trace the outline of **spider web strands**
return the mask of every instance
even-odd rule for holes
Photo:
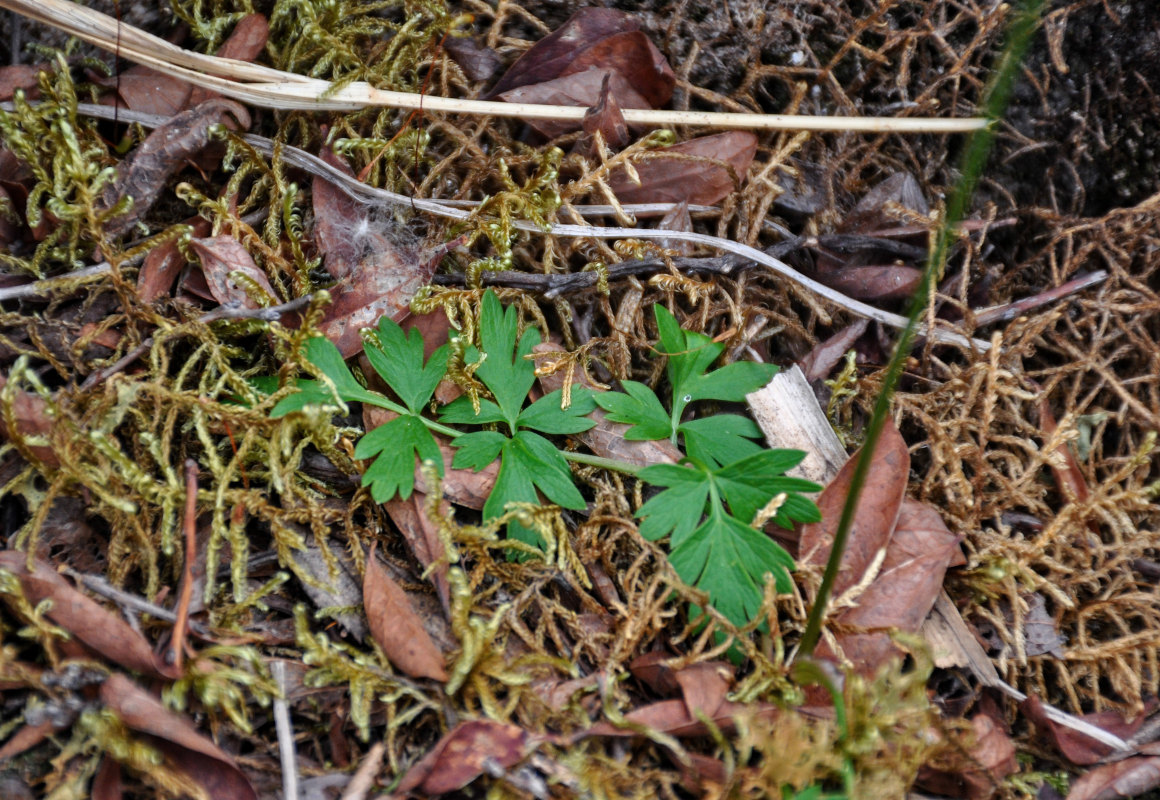
[[[659,229],[594,226],[556,223],[545,229],[525,220],[512,220],[513,227],[534,234],[581,238],[621,239],[627,238],[681,240],[703,245],[742,256],[760,264],[847,311],[898,329],[906,327],[906,317],[868,305],[809,278],[782,261],[750,246],[724,238],[697,233]],[[312,154],[289,145],[282,145],[280,153],[287,163],[329,180],[353,198],[367,204],[384,203],[404,206],[433,215],[459,220],[466,220],[472,215],[470,210],[451,207],[438,201],[415,198],[366,185],[347,175]],[[990,342],[940,328],[931,329],[921,326],[918,332],[939,342],[984,352],[990,349]],[[166,121],[165,117],[121,110],[121,119],[156,128]],[[242,137],[250,145],[267,155],[273,154],[273,142],[261,136],[246,134]],[[112,110],[103,106],[78,103],[78,113],[99,117],[111,116]]]
[[[364,82],[355,82],[334,92],[329,82],[248,63],[188,51],[134,27],[120,24],[112,17],[65,0],[0,0],[0,6],[60,30],[118,55],[190,83],[254,105],[281,109],[351,111],[373,106],[533,119],[582,120],[587,110],[582,107],[514,103],[447,98],[377,89]],[[676,125],[716,128],[896,133],[963,133],[986,127],[986,118],[929,118],[829,117],[748,113],[622,109],[626,124],[658,127]]]

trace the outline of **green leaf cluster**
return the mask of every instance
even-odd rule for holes
[[[748,623],[759,611],[767,575],[772,575],[779,590],[788,591],[793,559],[758,527],[767,517],[787,528],[792,522],[819,520],[818,508],[800,493],[819,490],[817,484],[783,475],[805,455],[797,451],[766,450],[756,442],[761,432],[750,419],[729,413],[684,420],[691,403],[708,400],[737,402],[769,380],[776,367],[741,362],[711,370],[724,348],[705,335],[683,330],[668,310],[656,305],[654,312],[673,396],[668,410],[646,385],[626,380],[623,394],[574,388],[568,408],[558,390],[529,403],[536,377],[530,356],[541,337],[535,327],[520,331],[519,314],[489,291],[481,299],[477,344],[466,347],[465,363],[491,395],[476,402],[464,396],[443,407],[436,421],[425,415],[435,390],[447,370],[449,347],[443,345],[426,360],[420,332],[407,333],[387,318],[365,336],[366,358],[394,395],[394,399],[366,388],[351,372],[336,347],[323,337],[308,341],[305,357],[320,378],[298,382],[299,391],[281,399],[271,412],[275,418],[313,406],[345,407],[346,402],[370,403],[398,415],[365,435],[354,449],[356,458],[375,459],[362,478],[377,502],[413,493],[415,460],[432,461],[442,472],[442,457],[432,429],[448,435],[455,450],[452,466],[480,471],[499,459],[498,479],[482,510],[485,520],[501,516],[514,504],[536,504],[542,496],[562,508],[582,510],[586,502],[573,479],[567,459],[581,456],[562,453],[548,437],[580,433],[596,425],[589,415],[599,403],[614,421],[630,424],[626,438],[683,441],[688,456],[680,464],[656,464],[640,470],[603,459],[601,465],[626,470],[662,490],[638,509],[642,535],[653,541],[670,536],[670,561],[683,581],[707,591],[712,604],[737,625]],[[508,534],[529,544],[540,544],[538,533],[512,522]]]
[[[668,357],[666,373],[672,392],[670,408],[666,410],[652,388],[635,381],[622,381],[624,393],[605,393],[597,397],[597,402],[609,415],[610,420],[631,425],[624,438],[632,440],[670,439],[675,445],[683,438],[686,453],[694,460],[713,466],[720,466],[760,452],[764,449],[755,441],[762,435],[758,426],[749,418],[731,414],[720,414],[682,421],[689,403],[705,400],[742,402],[745,396],[768,383],[777,370],[777,366],[750,362],[736,362],[712,371],[707,371],[724,350],[724,345],[703,334],[684,330],[669,311],[657,304],[653,308],[659,335],[659,351]]]

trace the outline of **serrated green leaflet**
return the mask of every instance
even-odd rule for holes
[[[525,357],[540,340],[539,332],[531,328],[519,337],[517,309],[504,310],[493,292],[486,292],[481,305],[480,338],[485,357],[475,373],[496,400],[481,400],[477,415],[467,397],[460,397],[445,407],[440,418],[443,423],[462,424],[506,423],[509,435],[493,431],[468,433],[456,438],[457,452],[452,466],[480,471],[498,457],[502,460],[496,484],[483,509],[485,520],[502,515],[509,502],[539,503],[537,489],[551,501],[565,508],[583,509],[585,500],[575,486],[568,463],[558,449],[540,434],[570,434],[586,431],[596,424],[586,415],[596,407],[590,391],[580,388],[573,390],[571,406],[562,409],[562,392],[555,391],[524,408],[527,396],[535,380],[535,366]],[[508,533],[529,544],[539,544],[538,534],[514,523]],[[467,355],[479,355],[472,347]]]
[[[659,304],[653,307],[660,338],[658,350],[669,357],[665,371],[672,389],[672,403],[668,413],[652,390],[643,384],[633,381],[623,381],[624,394],[610,392],[599,395],[596,399],[611,421],[630,424],[625,439],[670,439],[675,445],[679,437],[683,437],[686,451],[690,457],[715,467],[758,452],[762,448],[752,440],[760,438],[760,430],[748,419],[733,415],[722,415],[681,422],[685,410],[690,403],[698,400],[743,401],[746,395],[766,384],[777,370],[776,366],[749,362],[736,362],[710,372],[705,372],[725,349],[723,345],[702,334],[683,330],[669,311]]]
[[[787,494],[774,519],[786,528],[796,521],[815,521],[821,517],[815,505],[796,493],[820,489],[815,483],[783,475],[805,456],[799,451],[764,450],[727,466],[713,469],[699,463],[649,466],[639,474],[642,480],[667,488],[642,506],[635,515],[642,519],[641,534],[654,540],[670,534],[670,561],[682,580],[708,592],[712,604],[738,626],[748,623],[761,606],[765,574],[772,574],[779,591],[788,591],[793,559],[765,533],[750,526],[753,518],[779,494]]]
[[[414,487],[415,458],[433,461],[439,474],[443,475],[443,463],[438,445],[421,414],[446,370],[448,347],[442,345],[424,365],[422,336],[417,330],[407,336],[396,322],[383,317],[377,329],[367,336],[364,349],[372,366],[402,401],[403,406],[362,386],[351,372],[337,347],[324,337],[314,337],[306,343],[306,358],[326,379],[321,381],[299,381],[299,391],[278,402],[271,414],[275,418],[309,406],[361,402],[396,412],[398,417],[368,432],[355,447],[355,458],[375,458],[362,479],[363,486],[369,486],[375,502],[386,502],[397,494],[405,499],[411,495]]]

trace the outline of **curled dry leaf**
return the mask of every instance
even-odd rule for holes
[[[819,272],[817,278],[820,282],[847,295],[866,302],[905,299],[911,296],[921,280],[922,271],[914,267],[897,265],[869,265],[848,267],[828,272]]]
[[[34,559],[31,572],[27,568],[27,555],[18,551],[1,551],[0,556],[0,567],[16,576],[28,601],[35,605],[47,600],[52,603],[45,616],[97,653],[120,666],[151,677],[176,677],[176,673],[156,656],[143,636],[118,617],[74,588],[45,562]]]
[[[251,255],[239,241],[228,234],[215,237],[191,240],[191,245],[201,258],[202,266],[211,294],[222,306],[237,306],[251,309],[278,303],[276,294],[265,273],[256,266]],[[251,293],[252,289],[259,289],[265,293],[267,302],[262,304],[255,300]],[[245,280],[250,286],[238,282],[239,277]]]
[[[448,678],[444,665],[444,657],[426,630],[404,592],[378,563],[373,548],[367,558],[363,587],[363,602],[371,634],[393,665],[410,676],[428,678],[445,682]]]
[[[492,762],[507,770],[524,759],[536,744],[528,732],[518,726],[489,720],[473,720],[460,723],[442,738],[430,752],[409,769],[396,789],[397,794],[415,792],[425,795],[440,795],[461,789],[483,774],[488,762]]]
[[[137,289],[141,302],[150,303],[168,294],[187,261],[174,238],[151,249],[145,258],[138,275]],[[193,237],[205,237],[211,232],[211,222],[198,216],[185,220],[184,224],[191,226]]]
[[[905,442],[891,420],[887,419],[876,448],[857,508],[839,573],[833,588],[835,598],[860,581],[880,551],[887,546],[898,521],[909,474],[910,457]],[[824,489],[816,502],[822,514],[822,522],[808,524],[802,528],[799,547],[802,558],[808,563],[822,565],[826,563],[860,451],[852,455],[836,476]]]
[[[231,115],[243,129],[249,127],[250,117],[244,106],[231,100],[213,99],[175,116],[162,126],[155,129],[119,166],[116,179],[102,194],[100,208],[105,209],[111,208],[124,197],[132,198],[134,206],[127,212],[106,222],[105,230],[111,237],[128,232],[153,205],[170,177],[180,169],[187,159],[201,151],[209,143],[209,127],[226,121]]]
[[[678,203],[662,217],[657,225],[658,229],[685,232],[693,232],[693,226],[687,200]],[[683,239],[659,239],[655,241],[658,246],[682,256],[691,256],[695,251],[695,244]]]
[[[624,170],[618,170],[610,177],[609,186],[621,203],[662,202],[712,205],[739,188],[756,153],[757,139],[753,134],[741,131],[731,131],[703,137],[669,147],[650,151],[647,158],[633,164],[641,182],[636,184]]]
[[[611,80],[614,73],[605,72],[601,85],[598,101],[589,107],[582,121],[582,128],[588,135],[594,135],[599,132],[604,142],[610,147],[618,148],[629,142],[629,130],[616,99],[611,93]]]
[[[39,395],[8,385],[8,378],[4,375],[0,375],[0,392],[11,406],[11,419],[5,419],[4,415],[0,413],[0,434],[6,441],[12,441],[15,427],[15,434],[22,438],[39,437],[46,437],[53,428],[53,419],[49,416],[47,403]],[[45,466],[51,468],[60,467],[60,462],[52,448],[45,445],[34,445],[29,447],[31,454]]]
[[[1160,749],[1155,743],[1141,748],[1142,752],[1154,751],[1148,755],[1133,757],[1099,766],[1079,778],[1071,786],[1066,800],[1116,800],[1139,797],[1160,786]]]
[[[94,78],[94,83],[106,88],[115,90],[115,95],[106,95],[101,98],[103,104],[114,105],[120,100],[122,106],[134,111],[166,117],[171,117],[189,107],[194,86],[186,81],[167,75],[149,67],[137,65],[124,70],[118,75]]]
[[[811,385],[828,377],[834,367],[854,345],[869,325],[869,320],[861,318],[814,347],[798,364],[806,379]]]
[[[527,85],[504,93],[499,97],[506,102],[591,107],[599,105],[604,85],[608,84],[611,102],[619,108],[648,108],[649,104],[625,77],[614,71],[593,66],[580,72],[572,73],[549,81]],[[580,127],[575,120],[550,120],[530,119],[526,122],[544,137],[553,138]],[[628,137],[626,126],[624,136]]]
[[[175,714],[164,707],[158,699],[122,675],[114,674],[101,685],[100,698],[106,707],[115,713],[128,728],[147,737],[173,767],[184,774],[214,800],[256,800],[257,795],[252,785],[233,760],[194,728],[186,718]]]

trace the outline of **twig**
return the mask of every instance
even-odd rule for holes
[[[341,795],[340,800],[363,800],[372,787],[387,748],[382,741],[375,743],[368,752],[352,777]]]
[[[183,524],[185,551],[182,578],[176,608],[176,620],[174,625],[167,655],[168,662],[178,671],[182,668],[186,636],[189,620],[189,612],[193,591],[193,564],[196,557],[196,508],[198,481],[198,463],[192,458],[185,461],[186,502]]]
[[[1081,291],[1104,281],[1109,276],[1106,271],[1100,270],[1067,282],[1058,287],[1013,302],[976,311],[974,315],[976,325],[980,327],[997,322],[1008,322],[1030,311]]]
[[[298,310],[310,304],[316,298],[313,293],[279,305],[253,309],[236,306],[222,306],[203,315],[197,319],[197,324],[206,324],[227,319],[254,319],[268,322],[277,321],[284,314]],[[87,390],[127,367],[152,347],[154,342],[154,337],[150,336],[112,365],[89,375],[79,388]]]
[[[282,772],[283,794],[284,800],[299,800],[296,750],[288,703],[285,698],[286,690],[285,662],[276,659],[271,666],[271,670],[278,687],[278,693],[273,702],[273,710],[279,748],[279,755]]]
[[[62,572],[82,584],[86,589],[111,600],[123,607],[151,615],[157,619],[172,623],[177,622],[177,615],[172,611],[112,586],[102,577],[79,572],[69,567],[64,567]],[[189,628],[200,636],[209,637],[209,630],[197,621],[190,620]]]
[[[280,109],[355,111],[371,106],[520,118],[582,121],[587,109],[579,107],[469,100],[381,90],[365,82],[355,82],[336,89],[328,82],[253,64],[188,51],[99,12],[64,0],[0,0],[0,6],[61,30],[97,46],[184,81],[254,105]],[[701,127],[860,132],[956,133],[977,130],[987,125],[984,118],[943,119],[909,118],[836,117],[625,109],[621,110],[627,125],[661,126],[684,125]]]

